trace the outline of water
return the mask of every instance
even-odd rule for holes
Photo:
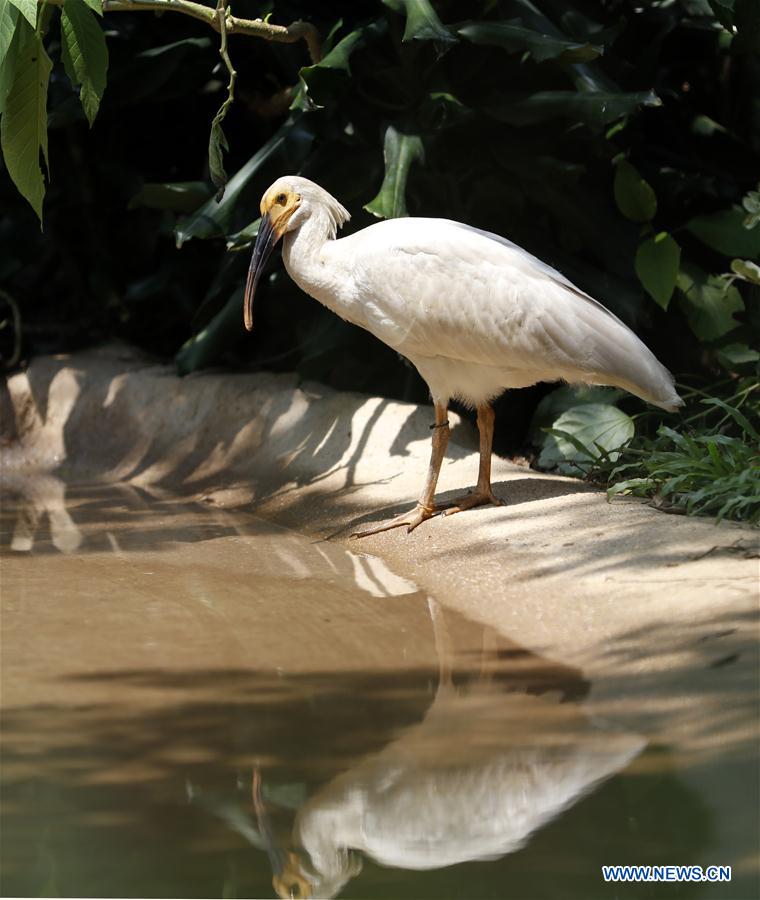
[[[743,896],[703,884],[606,885],[599,876],[602,863],[686,863],[701,861],[715,835],[714,814],[687,777],[676,751],[588,711],[589,682],[582,671],[527,651],[490,627],[467,620],[390,571],[382,561],[282,530],[254,518],[127,487],[67,487],[55,478],[7,478],[2,511],[2,893],[21,896],[252,897],[283,896],[577,898]]]

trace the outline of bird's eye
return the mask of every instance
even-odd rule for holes
[[[286,205],[287,197],[285,193],[279,193],[275,199],[275,202],[280,205]]]

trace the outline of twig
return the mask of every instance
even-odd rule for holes
[[[252,20],[239,18],[228,14],[224,17],[226,34],[245,34],[276,42],[295,43],[304,39],[313,65],[321,60],[321,40],[318,30],[310,23],[299,20],[287,26],[276,25],[259,19]],[[218,32],[222,31],[217,9],[189,0],[103,0],[103,12],[172,11],[182,13],[204,22]],[[40,3],[62,6],[65,0],[40,0]]]

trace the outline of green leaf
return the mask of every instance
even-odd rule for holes
[[[416,112],[416,117],[422,131],[439,132],[451,126],[460,125],[472,119],[475,114],[471,108],[460,101],[453,94],[446,92],[432,92],[418,105]]]
[[[684,264],[677,278],[677,286],[682,293],[681,304],[694,334],[700,339],[711,340],[722,336],[738,326],[733,314],[745,309],[741,296],[736,288],[728,285],[720,276],[708,275],[694,264]]]
[[[566,410],[554,423],[551,433],[539,456],[538,465],[544,468],[552,468],[561,463],[590,461],[599,457],[601,451],[606,452],[612,462],[620,455],[615,452],[633,437],[635,430],[633,419],[616,407],[605,403],[589,403]]]
[[[518,126],[530,125],[556,118],[567,118],[581,121],[589,125],[601,127],[633,111],[642,105],[658,107],[662,103],[653,91],[626,94],[597,91],[582,92],[561,91],[541,91],[528,95],[496,94],[488,98],[483,105],[483,111],[499,121]]]
[[[212,121],[209,138],[209,146],[208,151],[210,176],[213,184],[217,187],[216,201],[222,200],[227,180],[227,174],[224,168],[223,151],[229,151],[229,145],[221,124],[226,116],[229,108],[234,101],[234,91],[237,75],[232,67],[228,55],[226,59],[229,71],[229,78],[227,95]]]
[[[223,105],[213,120],[210,132],[208,152],[209,160],[209,172],[212,182],[218,190],[217,199],[221,199],[223,190],[227,180],[227,176],[223,162],[223,151],[229,151],[229,144],[222,128],[221,122],[227,107]]]
[[[550,59],[558,59],[562,62],[575,63],[591,61],[603,53],[603,47],[543,33],[523,26],[516,20],[506,22],[469,22],[457,29],[458,33],[472,43],[478,45],[491,45],[501,47],[510,52],[528,52],[538,63]]]
[[[102,4],[102,0],[84,0],[85,3],[98,15],[102,17],[103,13]]]
[[[359,49],[386,32],[386,22],[372,22],[353,31],[340,40],[318,63],[302,68],[299,73],[300,80],[313,106],[322,106],[328,104],[338,92],[348,86],[350,71],[350,58],[354,51]]]
[[[558,418],[561,414],[569,409],[592,403],[612,405],[627,394],[624,390],[610,387],[582,385],[575,386],[569,385],[562,385],[541,399],[537,406],[529,427],[529,437],[532,443],[541,448],[547,441],[547,435],[544,429],[550,427]]]
[[[0,0],[0,68],[4,65],[6,56],[15,32],[19,13],[18,8],[10,2],[12,0]]]
[[[24,17],[32,28],[35,29],[37,21],[37,13],[38,5],[37,0],[9,0],[19,11]]]
[[[209,365],[217,360],[230,346],[233,341],[241,336],[242,326],[243,286],[241,285],[229,298],[223,308],[198,334],[194,335],[180,348],[175,357],[179,374],[184,375]]]
[[[144,207],[184,214],[190,213],[194,211],[209,198],[212,192],[207,182],[194,182],[156,183],[145,183],[140,189],[130,200],[128,205],[129,209]]]
[[[707,138],[720,134],[728,134],[728,129],[708,116],[701,114],[694,117],[691,124],[691,130],[693,134]]]
[[[47,117],[46,112],[48,83],[52,64],[43,46],[41,37],[23,20],[19,25],[21,31],[13,81],[6,99],[3,115],[0,121],[0,143],[8,172],[15,185],[32,207],[42,223],[42,206],[45,188],[40,162],[41,151],[47,167]]]
[[[232,177],[227,185],[224,196],[221,200],[211,199],[196,211],[187,221],[180,224],[175,230],[176,245],[180,249],[184,242],[193,238],[200,238],[204,239],[225,236],[230,229],[234,212],[241,195],[258,172],[270,159],[286,150],[290,152],[288,161],[295,170],[306,155],[311,145],[313,134],[302,125],[302,115],[298,115],[287,120],[269,141]]]
[[[738,408],[731,406],[719,398],[712,397],[701,401],[705,405],[714,406],[720,408],[738,423],[748,437],[749,436],[755,443],[760,443],[760,435],[755,429],[749,421]]]
[[[734,0],[709,0],[709,4],[714,14],[722,26],[728,31],[732,31],[734,23]]]
[[[667,232],[661,232],[647,239],[638,247],[635,259],[635,271],[645,289],[663,309],[667,309],[676,284],[680,262],[680,246]]]
[[[257,236],[260,228],[261,219],[258,218],[239,231],[227,236],[226,247],[229,252],[237,252],[249,248]]]
[[[647,181],[643,178],[635,167],[626,160],[621,160],[616,167],[614,186],[614,195],[618,207],[625,217],[632,221],[639,223],[649,222],[654,216],[657,208],[656,195]]]
[[[731,263],[731,270],[742,279],[749,282],[760,285],[760,266],[750,260],[734,259]]]
[[[747,229],[755,228],[760,222],[760,190],[756,191],[749,191],[742,200],[742,205],[747,214],[743,221],[743,227]]]
[[[386,130],[384,144],[385,175],[380,191],[374,199],[364,206],[367,211],[381,218],[394,218],[408,215],[405,198],[407,181],[412,161],[423,159],[423,147],[421,138],[415,134],[400,133],[394,126],[389,125]]]
[[[760,352],[751,348],[747,344],[739,343],[732,343],[717,349],[716,354],[721,364],[727,370],[733,372],[738,367],[760,361]]]
[[[0,0],[0,114],[2,114],[7,96],[14,79],[21,30],[18,26],[20,16],[16,7],[11,5],[9,0]]]
[[[402,42],[407,42],[411,40],[430,40],[445,43],[456,43],[459,39],[440,20],[429,0],[383,0],[384,5],[398,13],[406,15],[406,23]]]
[[[701,241],[712,249],[724,255],[732,257],[756,258],[760,257],[760,229],[750,229],[744,226],[745,211],[738,207],[692,218],[687,224],[687,229]]]
[[[105,89],[108,64],[108,52],[103,31],[92,10],[86,5],[85,0],[65,0],[61,16],[62,57],[65,69],[74,87],[80,85],[80,101],[90,126],[93,124]]]

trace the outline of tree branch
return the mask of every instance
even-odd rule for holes
[[[276,42],[295,43],[304,39],[313,65],[321,60],[321,39],[318,31],[313,24],[298,20],[287,26],[276,25],[259,19],[242,19],[231,15],[226,15],[226,34],[245,34]],[[215,9],[191,0],[103,0],[103,12],[135,12],[140,11],[179,12],[204,22],[216,31],[220,33],[220,23]],[[64,0],[39,0],[50,5],[63,5]]]

